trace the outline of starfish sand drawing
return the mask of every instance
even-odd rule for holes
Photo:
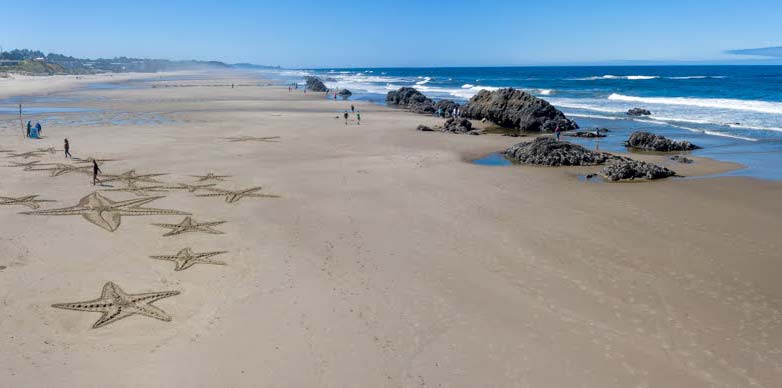
[[[125,293],[119,286],[112,282],[107,282],[103,287],[101,296],[97,299],[80,302],[53,304],[55,308],[102,313],[101,317],[93,324],[92,328],[98,328],[132,315],[141,315],[164,321],[171,321],[171,316],[161,309],[151,304],[159,300],[180,294],[180,291],[166,291],[131,294]]]
[[[29,196],[15,197],[6,197],[0,196],[0,205],[18,205],[25,206],[31,209],[36,209],[40,208],[39,203],[48,202],[57,202],[53,200],[49,200],[37,199],[38,195],[27,195]]]
[[[166,189],[179,190],[186,190],[191,193],[193,193],[201,189],[203,189],[216,186],[216,184],[192,184],[182,183],[178,183],[173,186],[167,186]]]
[[[150,256],[152,259],[174,261],[175,265],[175,271],[179,271],[187,269],[196,264],[226,265],[226,263],[224,262],[212,259],[213,256],[219,255],[228,252],[222,251],[195,253],[189,248],[184,248],[175,255]]]
[[[147,208],[141,206],[164,197],[155,197],[134,199],[122,201],[113,201],[97,192],[94,192],[81,199],[77,205],[58,209],[54,209],[40,210],[21,213],[29,215],[47,215],[51,216],[66,215],[80,215],[86,220],[108,231],[113,232],[121,225],[121,216],[177,215],[188,215],[189,213],[176,210]]]
[[[130,170],[121,174],[113,175],[109,174],[103,176],[102,182],[120,181],[127,184],[140,182],[151,183],[163,183],[159,181],[152,178],[165,175],[168,175],[164,173],[152,174],[137,174],[135,170]]]
[[[184,233],[195,232],[199,232],[211,234],[224,234],[224,232],[211,228],[224,223],[227,221],[220,221],[200,223],[194,220],[189,216],[178,224],[158,224],[160,223],[152,224],[160,227],[172,229],[163,235],[165,237],[177,235]]]
[[[31,152],[17,153],[13,153],[9,154],[9,157],[15,158],[19,157],[20,158],[27,159],[33,157],[39,157],[44,152],[38,151],[29,151]]]
[[[30,171],[33,167],[40,166],[49,165],[47,164],[42,164],[37,160],[33,160],[35,161],[23,162],[18,162],[10,161],[11,165],[7,165],[4,167],[21,167],[26,171]]]
[[[143,186],[136,183],[128,183],[125,187],[119,188],[103,189],[100,191],[109,192],[128,192],[143,197],[151,195],[150,193],[157,192],[166,192],[165,187],[161,185]]]
[[[230,142],[247,142],[251,141],[262,142],[276,142],[281,136],[258,137],[248,136],[234,136],[232,137],[226,137],[222,138]]]
[[[263,188],[261,186],[247,189],[230,191],[222,189],[210,188],[204,190],[211,192],[207,194],[195,194],[199,197],[215,197],[224,196],[227,203],[234,203],[245,197],[260,198],[281,198],[277,195],[255,193]]]
[[[88,174],[88,175],[92,173],[92,166],[76,166],[64,164],[57,163],[49,167],[25,168],[25,171],[49,171],[52,177],[60,176],[71,173],[77,173]]]
[[[59,150],[54,147],[49,147],[47,148],[38,148],[37,151],[44,153],[56,154],[58,152],[62,150]]]
[[[205,175],[201,176],[195,175],[191,175],[191,177],[197,178],[197,182],[216,181],[224,181],[226,177],[227,178],[229,178],[232,176],[228,175],[216,175],[212,173],[208,173]]]
[[[76,164],[77,163],[90,163],[90,164],[94,161],[98,163],[100,165],[105,162],[117,161],[120,159],[98,159],[91,157],[89,157],[84,159],[78,158],[73,158]]]

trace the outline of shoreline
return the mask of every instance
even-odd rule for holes
[[[437,119],[361,101],[331,101],[319,93],[289,93],[284,86],[225,86],[240,77],[230,73],[201,80],[174,81],[191,87],[73,90],[57,94],[81,99],[95,125],[80,124],[67,113],[52,114],[62,120],[44,128],[45,139],[33,142],[2,128],[3,149],[25,152],[49,146],[58,149],[30,160],[71,164],[61,156],[61,139],[68,137],[74,157],[108,159],[101,167],[105,174],[155,174],[165,187],[192,183],[209,173],[225,176],[214,188],[236,191],[254,188],[271,197],[231,198],[168,188],[142,196],[123,191],[118,180],[94,187],[90,175],[0,167],[0,197],[40,196],[40,210],[73,206],[96,190],[114,202],[160,196],[143,207],[189,213],[197,223],[222,222],[212,227],[223,234],[195,232],[163,237],[186,215],[124,215],[113,232],[79,215],[28,215],[36,210],[17,205],[0,205],[0,295],[5,319],[0,320],[2,380],[12,386],[51,385],[92,386],[111,379],[122,385],[341,386],[579,386],[663,386],[676,387],[774,385],[782,378],[779,344],[782,340],[782,266],[778,238],[782,182],[739,177],[596,184],[577,180],[578,169],[481,166],[464,161],[471,152],[501,150],[526,139],[493,135],[471,136],[414,130]],[[95,299],[109,280],[127,292],[180,291],[154,304],[171,317],[170,322],[137,315],[91,330],[99,313],[57,309],[51,305]],[[194,252],[221,252],[224,265],[198,264],[178,272],[171,262],[149,258],[176,254],[188,247]],[[701,158],[688,168],[704,173],[736,166]],[[361,123],[336,116],[352,103],[362,111]],[[633,159],[665,156],[630,154]]]

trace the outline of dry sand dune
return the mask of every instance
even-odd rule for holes
[[[166,121],[139,125],[127,122],[45,127],[43,141],[23,140],[12,116],[0,116],[0,149],[23,153],[61,145],[67,136],[74,157],[100,159],[106,185],[93,187],[89,174],[25,170],[24,162],[73,164],[57,153],[42,152],[25,159],[0,153],[0,172],[0,379],[1,386],[138,386],[401,387],[567,386],[619,387],[778,386],[782,380],[781,183],[742,178],[686,179],[630,184],[603,184],[580,181],[577,175],[596,170],[478,166],[465,161],[504,148],[520,140],[496,135],[466,136],[415,132],[415,126],[437,120],[360,102],[361,126],[336,118],[349,103],[327,100],[316,94],[293,93],[230,74],[201,81],[176,81],[179,87],[60,91],[74,100],[62,104],[135,117],[153,113]],[[706,175],[736,167],[700,158],[695,164],[676,166],[683,175]],[[208,84],[242,84],[234,89]],[[61,115],[79,121],[78,113]]]

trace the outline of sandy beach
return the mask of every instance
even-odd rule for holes
[[[0,178],[0,243],[0,385],[10,387],[97,386],[282,387],[779,387],[782,380],[782,327],[781,182],[740,177],[709,177],[741,166],[702,158],[691,164],[668,165],[686,178],[634,183],[598,183],[578,178],[599,169],[479,166],[469,161],[525,140],[497,135],[474,136],[415,131],[417,124],[436,125],[439,119],[363,102],[326,100],[321,93],[294,92],[239,73],[201,75],[202,79],[151,82],[128,89],[83,89],[84,82],[67,78],[0,79],[0,99],[20,95],[55,95],[63,100],[56,105],[89,111],[32,114],[23,120],[48,120],[41,140],[23,139],[17,115],[0,113],[0,152]],[[130,293],[124,313],[143,308],[156,317],[139,313],[93,328],[106,301],[97,301],[105,291]],[[94,186],[87,165],[63,158],[62,139],[69,138],[73,157],[100,159],[105,184]],[[361,111],[361,124],[338,116],[352,104]],[[631,156],[667,164],[664,155]],[[196,260],[187,255],[225,252]],[[179,291],[140,298],[132,294]],[[53,146],[55,151],[19,155]],[[144,77],[115,75],[116,81]],[[71,309],[51,307],[66,302]]]

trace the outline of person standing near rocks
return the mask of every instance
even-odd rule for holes
[[[561,140],[560,139],[560,135],[561,133],[559,125],[557,125],[554,131],[556,138],[557,141]]]
[[[64,147],[65,157],[68,158],[72,158],[72,156],[69,151],[70,146],[69,143],[68,138],[64,139]]]

